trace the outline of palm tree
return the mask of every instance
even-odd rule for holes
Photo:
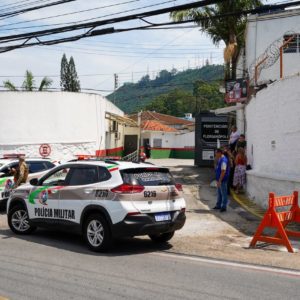
[[[31,71],[26,70],[25,77],[25,78],[22,85],[22,90],[27,91],[31,91],[36,90],[34,77]],[[38,89],[38,91],[43,91],[48,89],[51,85],[53,81],[49,78],[48,77],[44,77],[42,80]],[[4,87],[11,91],[18,91],[18,89],[10,80],[6,80],[5,82],[4,80]]]
[[[198,8],[181,11],[172,12],[170,15],[174,21],[193,20],[201,27],[201,31],[206,33],[211,37],[213,44],[218,45],[222,40],[226,46],[224,50],[224,59],[226,66],[225,75],[225,79],[236,79],[236,74],[237,62],[240,52],[244,45],[244,34],[246,26],[246,17],[241,15],[218,18],[216,16],[224,14],[246,10],[262,5],[262,1],[258,0],[225,0],[223,2],[202,8]]]

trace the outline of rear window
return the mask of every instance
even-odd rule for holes
[[[174,185],[175,183],[173,178],[171,174],[168,169],[160,168],[137,168],[135,169],[128,169],[121,171],[121,173],[124,183],[129,184],[136,185],[149,186],[170,185]]]

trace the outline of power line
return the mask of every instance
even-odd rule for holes
[[[174,2],[174,0],[167,0],[167,1],[156,4],[153,4],[137,8],[127,10],[120,12],[112,13],[97,17],[86,19],[78,21],[69,22],[59,23],[49,24],[33,26],[25,27],[18,27],[14,28],[4,29],[5,31],[10,30],[34,28],[48,27],[53,26],[58,26],[71,24],[75,25],[84,22],[99,19],[110,16],[119,15],[127,12],[131,12],[146,8],[148,8],[152,7],[169,3]]]
[[[79,77],[85,77],[104,76],[113,76],[115,73],[104,73],[86,74],[78,74]],[[128,74],[128,76],[132,74],[147,74],[148,70],[144,70],[144,71],[123,72],[118,72],[117,74],[120,76]],[[24,78],[24,75],[0,75],[0,78]],[[49,74],[45,75],[35,75],[33,76],[37,78],[46,77],[60,77],[60,75],[56,74]],[[166,70],[168,71],[167,68],[161,68],[163,69],[155,70],[151,70],[149,71],[157,73],[161,71]],[[197,67],[191,67],[188,69],[193,70],[197,69],[201,70],[201,67],[200,69]],[[179,71],[177,74],[178,74],[185,71]]]
[[[81,36],[88,36],[92,30],[99,26],[128,21],[132,20],[141,19],[152,16],[160,15],[166,13],[174,11],[187,9],[192,8],[205,6],[223,1],[225,0],[203,0],[187,4],[181,5],[159,9],[156,10],[129,15],[112,19],[104,20],[97,21],[56,28],[38,31],[20,34],[6,36],[0,37],[0,41],[4,42],[8,42],[21,40],[34,38],[36,39],[43,36],[51,35],[60,33],[64,33],[77,30],[84,29],[89,29],[89,31]],[[109,33],[109,29],[105,32]]]
[[[94,29],[99,26],[133,20],[139,19],[143,21],[145,17],[154,16],[174,11],[205,6],[212,4],[216,4],[222,0],[203,0],[198,2],[170,7],[147,12],[134,14],[107,20],[86,23],[40,31],[1,37],[0,38],[0,43],[4,43],[27,39],[21,45],[7,46],[2,48],[2,52],[10,51],[18,48],[22,48],[37,45],[49,45],[78,40],[82,38],[99,35],[102,35],[135,30],[141,30],[154,29],[158,27],[193,22],[196,20],[189,20],[177,22],[170,22],[155,24],[151,23],[151,25],[122,29],[108,28],[97,30]],[[277,5],[265,5],[252,9],[226,13],[217,15],[210,17],[204,17],[200,19],[211,21],[210,20],[226,17],[235,16],[246,15],[250,13],[261,13],[271,10],[293,6],[300,4],[300,1]],[[39,37],[51,35],[64,32],[74,31],[80,29],[89,29],[87,32],[66,38],[61,38],[48,41],[43,41],[39,40]],[[38,42],[27,43],[34,37]]]
[[[54,6],[67,3],[70,2],[77,1],[75,0],[58,0],[60,1],[53,2],[38,6],[36,6],[24,9],[11,12],[4,13],[0,14],[0,20],[1,20],[19,15],[25,13],[32,11],[37,10],[44,8],[51,7],[49,6]]]
[[[51,16],[24,21],[7,24],[1,25],[1,30],[3,30],[3,27],[7,27],[9,26],[33,22],[55,18],[82,13],[85,12],[98,10],[100,9],[113,7],[140,1],[142,0],[132,0],[130,1],[122,2],[114,4],[97,7],[94,7],[94,8],[77,11]],[[5,29],[4,30],[26,29],[30,28],[41,27],[58,25],[65,24],[72,24],[81,21],[77,21],[75,22],[63,23],[55,24],[41,25],[37,26],[21,27]],[[122,13],[124,12],[119,12]],[[105,15],[108,16],[110,15]],[[97,17],[100,18],[102,17]],[[90,20],[92,19],[87,19]]]
[[[24,2],[28,2],[27,3],[20,5],[22,4],[16,5],[14,5],[10,4],[6,6],[10,6],[5,8],[0,8],[0,11],[9,11],[13,9],[15,9],[31,6],[31,5],[45,2],[54,1],[52,0],[36,0],[32,2],[29,2],[33,0],[31,0],[27,1]]]

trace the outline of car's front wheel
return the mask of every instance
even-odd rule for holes
[[[103,216],[99,214],[93,214],[88,217],[85,222],[84,229],[84,237],[87,244],[89,248],[93,251],[99,252],[107,250],[110,246],[112,241],[111,232],[110,234],[109,226],[107,222]]]
[[[14,233],[19,234],[28,234],[35,230],[37,228],[33,226],[30,223],[27,211],[22,205],[18,205],[14,207],[8,212],[8,223],[10,228]]]
[[[149,236],[153,242],[158,243],[164,243],[168,241],[173,237],[175,232],[173,231],[174,232],[163,233],[155,235],[149,235]]]

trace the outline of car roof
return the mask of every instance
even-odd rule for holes
[[[0,158],[0,164],[3,165],[9,164],[11,163],[18,162],[18,159],[14,158]],[[51,159],[47,158],[25,158],[25,162],[30,161],[38,161],[36,162],[45,161],[50,161],[51,163]]]
[[[152,164],[145,163],[141,163],[124,161],[115,161],[111,160],[107,161],[91,160],[80,160],[73,162],[69,162],[61,164],[60,166],[69,165],[81,165],[83,164],[101,166],[106,167],[110,166],[115,165],[121,170],[125,169],[140,168],[148,168],[159,167]]]

